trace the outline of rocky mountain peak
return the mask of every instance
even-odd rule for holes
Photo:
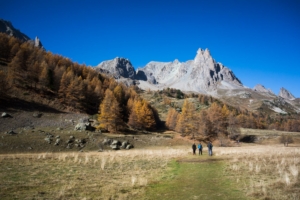
[[[280,91],[278,96],[283,98],[286,99],[291,100],[295,100],[296,99],[288,90],[284,88],[280,88]]]
[[[258,92],[267,93],[274,94],[270,89],[266,89],[263,85],[259,84],[257,84],[253,89],[253,90]]]
[[[98,71],[107,71],[116,78],[121,78],[119,77],[134,79],[136,75],[135,69],[134,68],[129,60],[125,58],[121,58],[117,57],[113,59],[112,60],[104,61],[97,65],[95,69]]]
[[[191,91],[203,93],[209,93],[215,91],[217,88],[228,89],[238,88],[243,86],[230,69],[225,67],[220,63],[215,62],[210,53],[208,49],[202,50],[204,49],[199,48],[196,55],[194,60],[190,60],[185,62],[180,62],[176,60],[172,62],[150,62],[144,67],[138,69],[137,77],[139,80],[146,81],[158,88],[165,88],[167,87],[179,89],[183,91]]]
[[[232,89],[243,88],[243,85],[230,69],[215,61],[212,57],[208,49],[202,50],[204,49],[199,48],[194,60],[190,60],[185,62],[180,62],[176,59],[170,62],[158,62],[150,61],[145,67],[137,69],[136,73],[128,59],[120,58],[116,58],[112,60],[101,62],[96,68],[96,70],[106,73],[107,72],[117,78],[129,78],[139,80],[140,88],[145,89],[149,86],[153,89],[160,89],[168,87],[182,90],[183,91],[190,91],[204,93],[212,93],[219,89]]]
[[[202,63],[205,63],[210,64],[210,65],[214,63],[214,61],[212,57],[211,56],[210,52],[207,48],[204,50],[200,48],[199,48],[197,52],[195,59],[194,57],[194,62],[197,66],[198,65]]]

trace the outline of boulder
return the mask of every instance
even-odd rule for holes
[[[112,145],[119,145],[117,146],[121,145],[121,142],[117,140],[113,140],[111,144]]]
[[[127,151],[129,149],[131,149],[135,147],[131,144],[128,144],[126,147]]]
[[[124,141],[123,143],[122,141],[122,144],[120,148],[125,149],[126,149],[126,148],[129,143],[128,141]]]
[[[13,135],[18,134],[12,130],[8,131],[5,133],[9,135]]]
[[[59,138],[57,138],[54,145],[57,146],[60,144],[61,139]]]
[[[94,131],[95,130],[94,126],[93,128],[89,122],[85,122],[87,123],[79,123],[75,126],[75,130],[79,130],[83,131],[87,130]]]
[[[70,139],[65,142],[68,144],[73,143],[73,141],[74,140]]]
[[[79,123],[75,126],[75,130],[86,130],[86,124],[84,123]]]
[[[103,142],[101,143],[104,145],[111,145],[112,144],[112,140],[110,139],[105,138]]]
[[[42,115],[42,113],[33,113],[33,117],[38,118],[40,118]]]
[[[51,144],[52,139],[49,137],[44,138],[44,140],[49,144]]]
[[[119,146],[115,144],[111,144],[110,147],[114,150],[118,150],[119,148]]]
[[[9,113],[3,112],[1,116],[3,118],[7,118],[12,116],[8,114]]]

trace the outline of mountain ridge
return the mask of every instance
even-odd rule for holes
[[[222,89],[228,89],[230,90],[248,88],[243,85],[239,78],[235,76],[234,72],[220,62],[216,62],[211,55],[209,49],[203,49],[199,48],[195,57],[194,60],[189,60],[185,62],[180,62],[177,58],[173,61],[169,62],[149,61],[144,67],[140,67],[135,70],[128,58],[117,58],[107,61],[103,61],[95,67],[96,70],[104,72],[118,78],[128,78],[138,85],[141,89],[161,90],[165,88],[170,88],[179,89],[186,92],[194,92],[216,96],[218,96],[217,90]],[[258,84],[251,90],[269,96],[277,96],[270,89],[266,89],[262,84]],[[296,99],[290,92],[285,89],[288,92],[283,92],[283,95],[278,94],[278,96],[288,100],[292,100]],[[135,74],[130,77],[126,73],[127,68],[130,69],[130,73]],[[129,66],[122,66],[122,62],[126,63],[130,63]],[[111,64],[113,60],[117,60],[121,62],[112,64]]]
[[[36,36],[34,40],[32,40],[25,34],[19,30],[14,27],[10,21],[7,21],[3,19],[0,19],[0,32],[4,33],[10,36],[12,36],[19,39],[24,42],[28,41],[32,43],[36,47],[44,48],[39,38]]]
[[[176,59],[171,62],[166,62],[150,61],[145,67],[136,69],[136,71],[127,58],[116,58],[112,60],[102,62],[94,68],[99,71],[101,69],[110,71],[114,77],[123,76],[121,77],[137,80],[141,83],[138,85],[144,89],[148,89],[144,86],[148,84],[142,82],[147,82],[158,89],[162,89],[168,87],[182,90],[183,91],[189,91],[203,93],[213,93],[218,88],[242,88],[244,87],[241,82],[234,74],[231,70],[220,63],[216,62],[212,57],[208,49],[203,49],[199,48],[195,57],[194,60],[189,60],[185,62],[180,62]],[[135,74],[130,77],[126,76],[124,70],[126,69],[130,69],[130,73]],[[130,63],[130,67],[126,66],[122,66],[122,63],[129,63]],[[119,63],[115,63],[115,61],[119,61]]]

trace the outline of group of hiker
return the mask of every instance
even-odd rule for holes
[[[213,146],[211,142],[208,142],[207,144],[209,156],[212,156],[213,152],[212,154],[212,150]],[[201,143],[198,144],[199,155],[202,155],[202,151],[203,147]],[[197,147],[195,143],[192,145],[193,153],[193,155],[196,155],[196,151]]]

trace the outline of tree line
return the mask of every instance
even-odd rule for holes
[[[276,116],[270,117],[270,115],[265,115],[261,113],[256,114],[247,110],[242,110],[238,108],[227,105],[213,98],[207,97],[202,97],[205,95],[199,95],[199,101],[206,105],[210,105],[205,109],[197,110],[192,102],[190,102],[188,98],[184,100],[184,103],[181,109],[181,112],[174,108],[170,108],[166,120],[166,125],[170,130],[174,130],[180,133],[184,136],[191,136],[196,138],[225,137],[229,136],[234,140],[240,132],[239,128],[268,129],[273,129],[286,131],[299,132],[300,130],[300,118],[298,114],[283,116]],[[204,100],[208,98],[208,101]]]
[[[62,56],[53,54],[35,46],[29,42],[24,42],[0,32],[0,93],[9,97],[18,91],[27,91],[32,95],[37,95],[50,100],[56,100],[66,108],[71,108],[71,110],[79,112],[86,112],[90,114],[99,113],[99,118],[100,126],[97,128],[103,128],[114,131],[124,128],[128,125],[133,128],[140,129],[154,130],[159,126],[160,122],[157,111],[137,94],[134,87],[129,88],[118,82],[114,79],[106,76],[96,71],[91,67],[72,62],[71,60]]]

